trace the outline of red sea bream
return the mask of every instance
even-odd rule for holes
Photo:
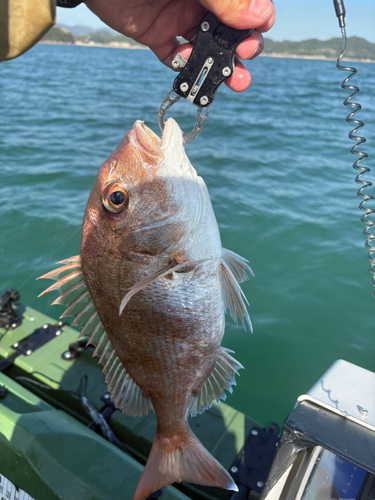
[[[205,183],[192,166],[184,151],[182,132],[174,119],[168,119],[161,139],[138,120],[100,168],[84,214],[80,255],[60,262],[63,266],[41,277],[58,280],[45,291],[60,289],[62,295],[54,302],[69,306],[62,316],[76,316],[73,325],[83,326],[80,336],[88,336],[102,365],[108,389],[116,406],[127,415],[139,416],[152,410],[157,416],[157,431],[148,460],[134,495],[135,500],[144,499],[151,493],[174,482],[184,481],[235,490],[236,486],[228,473],[201,444],[190,429],[187,417],[203,412],[215,401],[226,398],[224,390],[231,390],[237,370],[242,367],[221,344],[224,332],[224,314],[227,307],[234,319],[251,325],[239,283],[245,280],[250,269],[245,259],[222,247],[217,223]]]

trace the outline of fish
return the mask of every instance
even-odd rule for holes
[[[141,121],[137,120],[115,150],[101,166],[89,197],[83,219],[80,254],[56,263],[62,266],[40,277],[57,281],[42,293],[60,290],[61,294],[53,303],[68,306],[61,317],[74,316],[73,326],[82,326],[80,337],[89,336],[88,343],[95,345],[94,356],[99,356],[110,395],[116,407],[127,415],[142,416],[152,410],[157,416],[157,430],[148,459],[134,494],[134,500],[142,500],[155,491],[174,483],[183,481],[237,491],[237,487],[230,475],[204,447],[190,429],[187,418],[203,412],[226,397],[236,383],[235,376],[243,366],[232,357],[233,352],[221,346],[225,324],[225,313],[228,308],[233,319],[252,329],[245,296],[240,286],[252,273],[247,260],[222,246],[218,226],[206,185],[191,164],[185,152],[182,132],[175,120],[168,118],[161,138]]]

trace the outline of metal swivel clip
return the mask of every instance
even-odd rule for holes
[[[192,131],[184,137],[184,143],[189,142],[199,135],[203,128],[207,118],[210,106],[214,99],[219,85],[231,77],[234,69],[234,53],[239,43],[252,34],[253,29],[239,30],[228,27],[219,21],[212,13],[208,13],[202,20],[194,42],[193,50],[187,62],[178,54],[171,63],[175,69],[183,68],[174,81],[172,89],[163,101],[159,110],[158,121],[161,132],[164,128],[165,117],[167,110],[182,97],[198,107],[195,125]],[[204,107],[206,112],[201,112]]]

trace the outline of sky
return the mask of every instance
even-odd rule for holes
[[[332,0],[274,0],[276,11],[276,22],[274,26],[266,35],[276,41],[291,40],[297,41],[312,38],[324,40],[341,35],[334,9]],[[345,0],[346,14],[346,24],[348,36],[360,36],[375,44],[375,0]],[[69,26],[82,25],[97,29],[103,28],[105,25],[82,3],[74,9],[57,8],[57,23],[64,24]]]

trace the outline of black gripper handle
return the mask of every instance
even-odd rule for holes
[[[220,84],[232,76],[234,65],[234,52],[239,43],[252,34],[253,29],[239,30],[230,27],[224,24],[213,14],[208,12],[201,21],[191,54],[185,66],[173,82],[173,90],[182,97],[201,107],[205,107],[211,104],[215,97],[216,92]],[[208,68],[207,73],[202,75],[198,82],[196,81],[205,67]]]

